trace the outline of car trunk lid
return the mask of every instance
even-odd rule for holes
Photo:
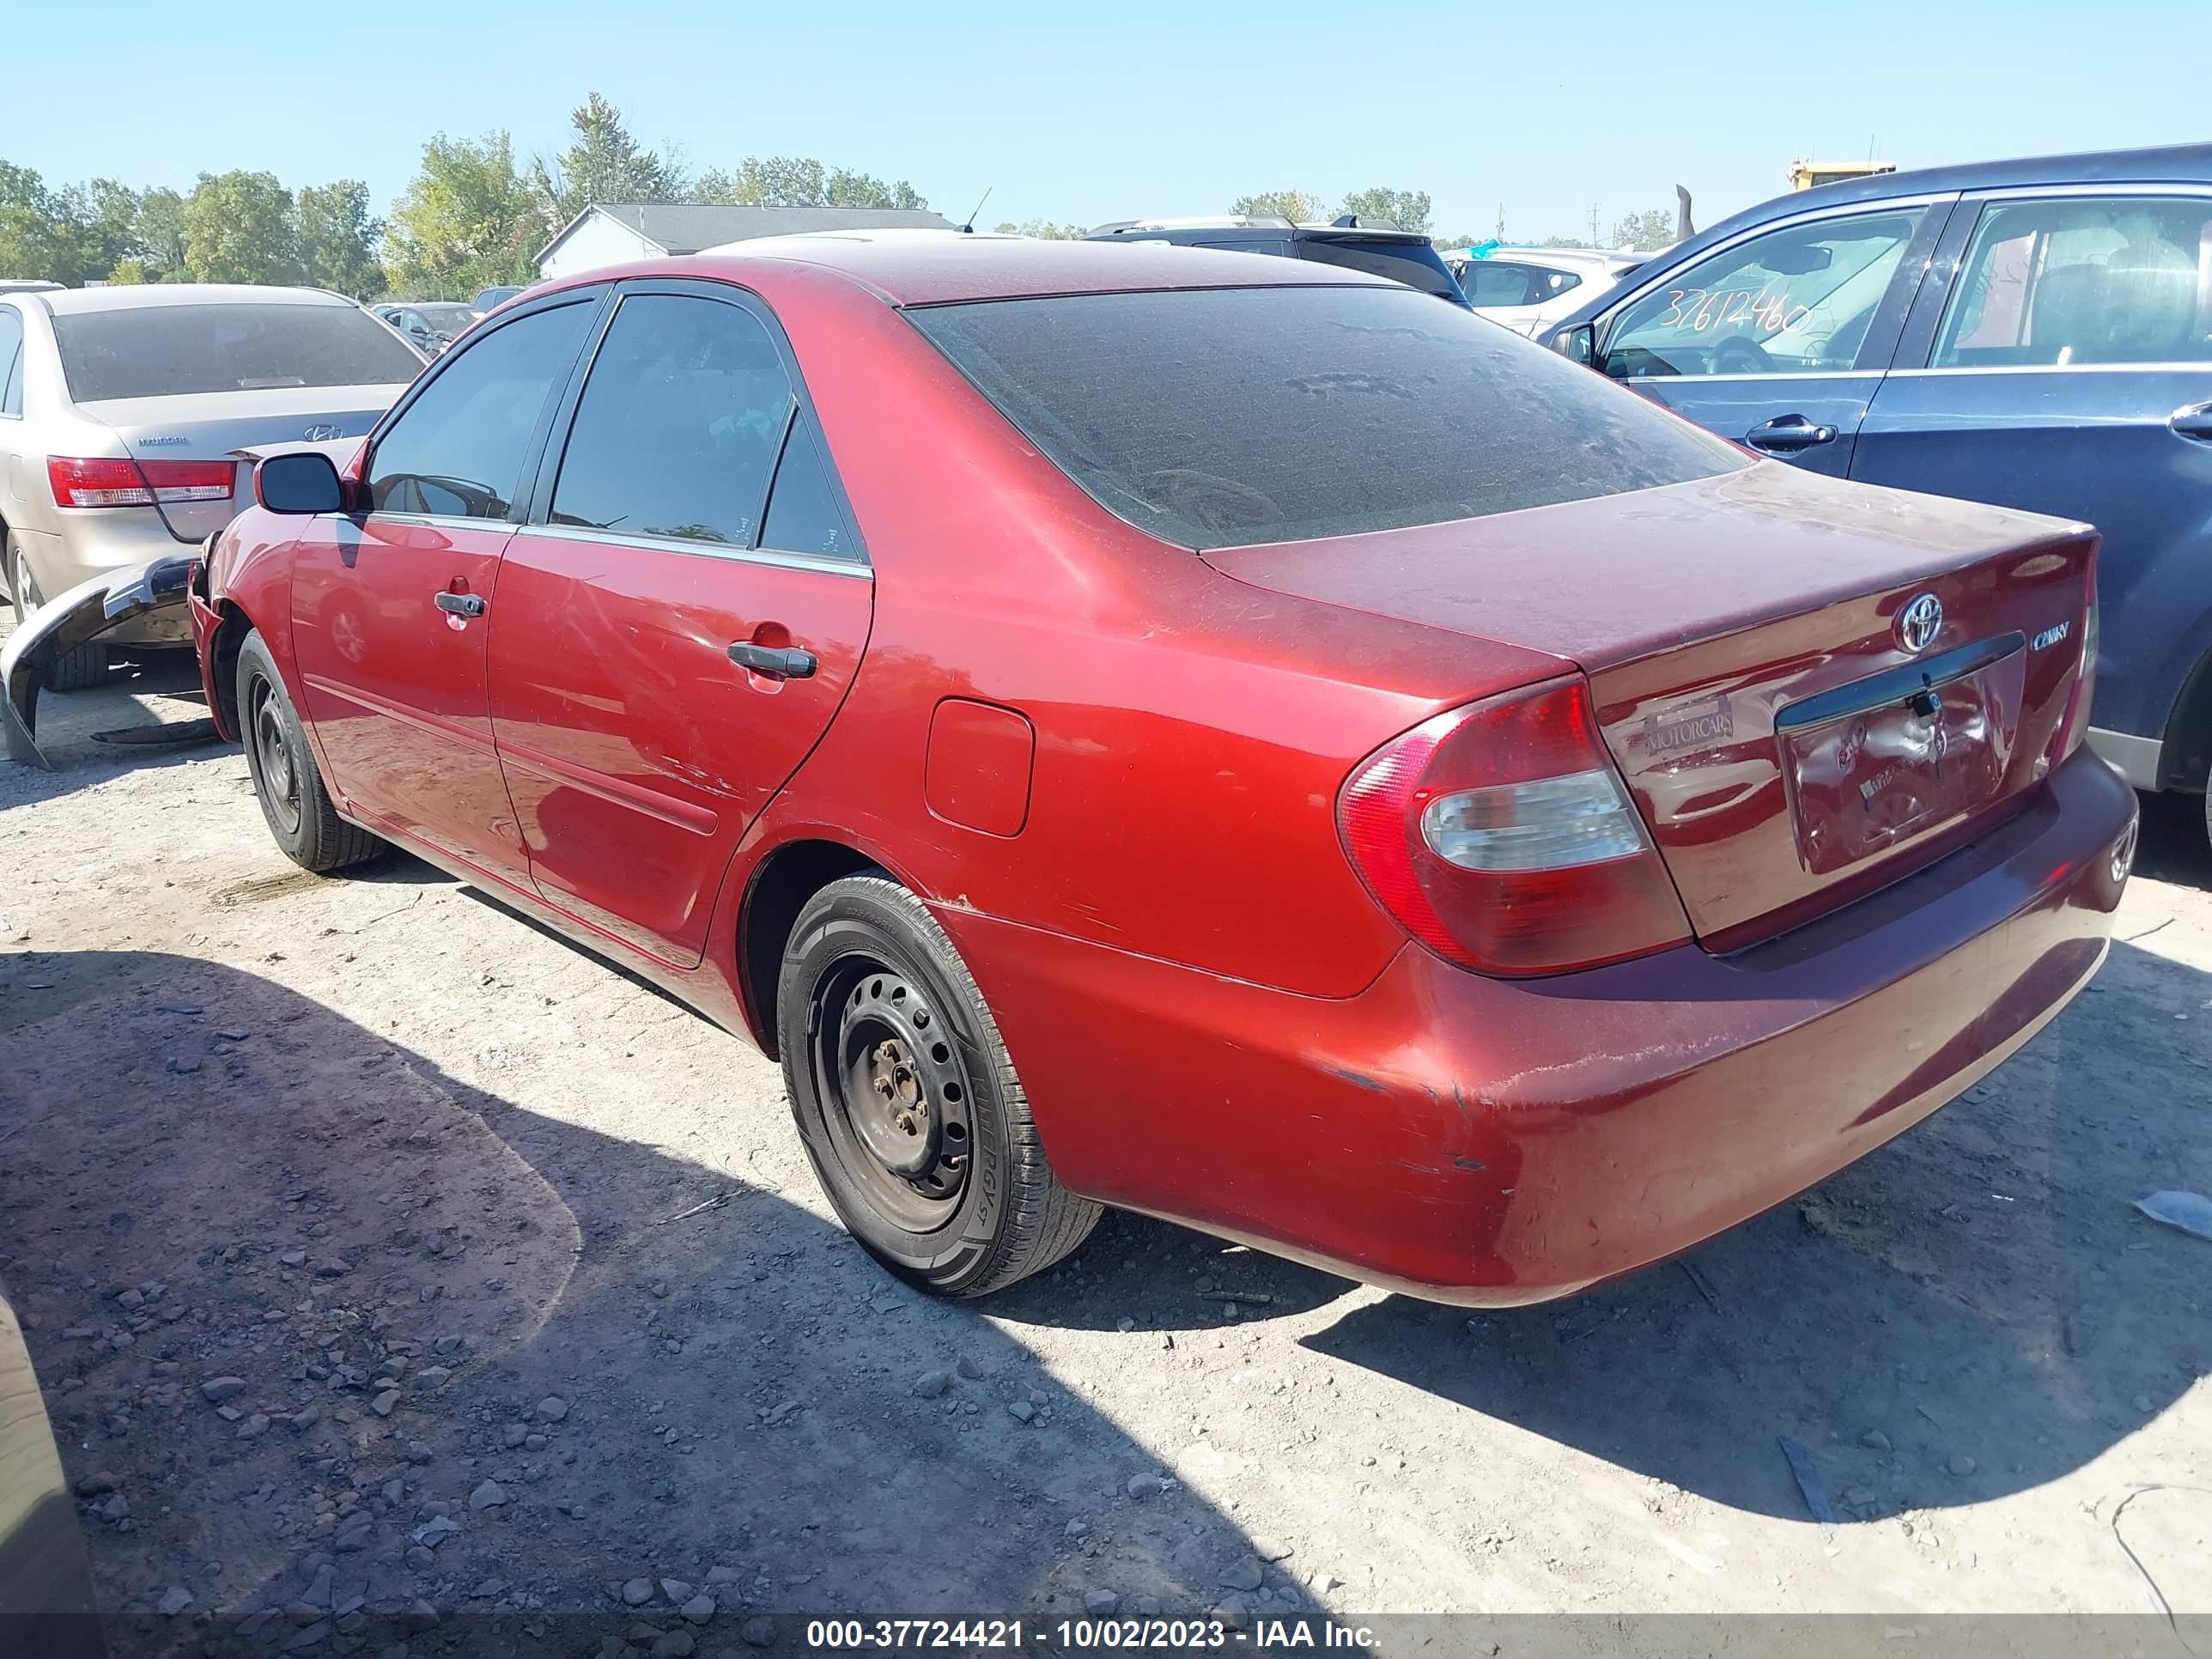
[[[233,488],[228,498],[160,503],[169,532],[179,541],[196,542],[224,526],[251,501],[251,468],[241,452],[250,448],[357,438],[367,434],[405,387],[395,385],[337,387],[280,387],[95,401],[76,404],[78,411],[110,427],[134,461],[229,462],[234,468]]]
[[[1631,789],[1702,944],[1722,951],[1758,941],[1920,867],[2013,811],[2049,769],[2066,728],[2077,676],[2095,532],[2048,518],[1840,483],[1769,464],[1692,483],[1506,514],[1322,541],[1222,550],[1204,556],[1225,574],[1272,589],[1548,653],[1577,664],[1589,678],[1603,740]]]

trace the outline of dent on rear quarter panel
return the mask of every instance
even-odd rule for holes
[[[1112,518],[1036,452],[895,311],[843,279],[793,264],[749,273],[790,334],[877,575],[875,627],[856,683],[830,732],[789,787],[793,811],[898,851],[919,891],[930,901],[1252,981],[1319,995],[1347,996],[1373,980],[1405,938],[1368,895],[1338,846],[1335,792],[1357,761],[1437,708],[1558,672],[1553,659],[1242,585]],[[991,835],[930,813],[927,802],[930,723],[946,697],[1016,710],[1035,729],[1035,769],[1027,817],[1013,836]]]

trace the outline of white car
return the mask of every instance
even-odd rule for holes
[[[1472,307],[1491,319],[1530,338],[1630,275],[1651,256],[1640,252],[1486,245],[1443,255]]]

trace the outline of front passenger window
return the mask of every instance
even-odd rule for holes
[[[368,472],[371,511],[493,520],[507,518],[538,422],[558,384],[566,377],[597,306],[584,301],[527,314],[475,338],[449,355],[443,367],[377,443]]]
[[[1853,368],[1877,309],[1925,212],[1917,207],[1795,224],[1752,238],[1662,280],[1621,313],[1606,343],[1604,371],[1616,378],[1839,373]]]

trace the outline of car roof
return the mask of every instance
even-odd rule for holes
[[[897,306],[917,306],[1007,298],[1161,289],[1312,286],[1401,286],[1389,279],[1342,268],[1141,240],[1121,244],[916,230],[854,231],[757,239],[733,246],[730,251],[643,262],[580,275],[558,286],[626,276],[690,276],[745,282],[765,266],[805,266],[837,273]]]
[[[1460,259],[1471,264],[1491,262],[1571,264],[1609,268],[1641,263],[1654,256],[1633,252],[1500,244],[1478,255],[1470,247],[1444,251],[1446,259]]]
[[[239,284],[133,284],[42,292],[36,296],[56,315],[187,305],[255,303],[268,305],[305,305],[353,307],[356,302],[329,291],[300,287],[284,287]]]
[[[1426,234],[1381,225],[1340,225],[1310,222],[1296,222],[1273,215],[1265,218],[1170,219],[1109,223],[1090,230],[1083,240],[1105,241],[1174,240],[1203,237],[1210,242],[1230,241],[1280,242],[1286,240],[1379,243],[1420,246],[1431,242]]]
[[[1784,193],[1742,211],[1692,240],[1699,244],[1723,228],[1735,228],[1802,210],[1859,202],[1881,202],[1903,197],[2039,185],[2109,183],[2212,183],[2212,143],[2057,155],[1979,162],[1882,173]]]

